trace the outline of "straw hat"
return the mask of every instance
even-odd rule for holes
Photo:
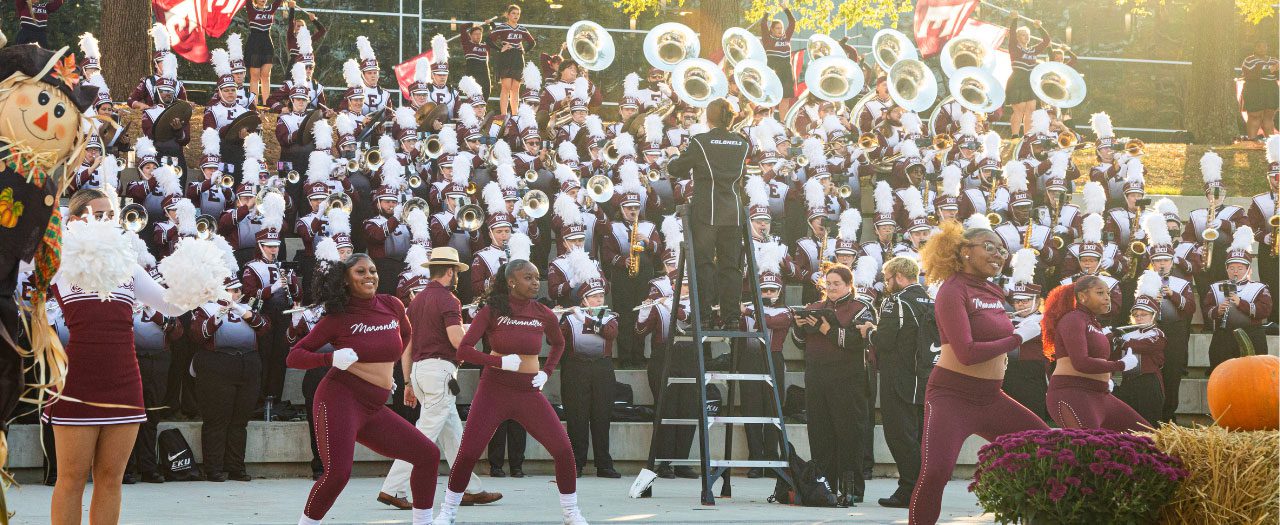
[[[456,267],[458,272],[466,272],[470,265],[460,262],[458,251],[452,247],[443,246],[432,248],[429,260],[421,265],[424,267],[430,267],[436,265],[451,265]]]

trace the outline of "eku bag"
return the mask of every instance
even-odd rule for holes
[[[175,428],[170,428],[160,432],[157,439],[163,473],[167,481],[198,481],[202,479],[199,471],[196,467],[194,454],[189,444],[179,429]]]

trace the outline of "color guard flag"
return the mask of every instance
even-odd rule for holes
[[[914,40],[923,59],[939,53],[946,42],[961,32],[973,11],[979,5],[979,0],[918,0],[914,17]]]
[[[416,70],[416,66],[418,58],[425,58],[430,63],[433,55],[432,51],[429,50],[421,54],[410,58],[406,61],[397,65],[393,68],[395,76],[403,98],[408,101],[411,97],[409,87],[414,81]]]
[[[209,58],[206,36],[221,37],[228,28],[235,14],[244,4],[245,0],[152,0],[152,6],[158,21],[166,26],[170,35],[170,43],[173,50],[187,60],[200,63],[207,62]]]

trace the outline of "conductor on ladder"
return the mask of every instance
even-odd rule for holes
[[[685,228],[692,228],[693,246],[696,257],[696,274],[702,278],[696,286],[704,329],[714,329],[722,326],[734,329],[740,325],[740,309],[743,275],[742,267],[743,179],[749,144],[745,137],[728,129],[734,113],[729,102],[721,97],[710,103],[706,109],[709,131],[691,137],[686,151],[668,163],[668,174],[677,179],[692,179],[695,190],[691,201],[692,205]],[[714,321],[711,311],[713,304],[718,304],[723,318]]]

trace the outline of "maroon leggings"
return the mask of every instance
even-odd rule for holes
[[[951,477],[963,444],[970,435],[976,434],[989,441],[1003,435],[1027,430],[1048,429],[1047,425],[1032,412],[1002,391],[1002,380],[978,378],[935,366],[928,380],[925,401],[921,453],[921,470],[910,501],[909,524],[935,524],[939,516],[943,490]]]
[[[438,447],[412,424],[385,406],[389,391],[342,370],[333,367],[320,383],[313,399],[313,415],[315,436],[324,470],[323,476],[313,485],[303,514],[309,518],[318,520],[323,518],[349,480],[352,470],[354,449],[356,441],[384,456],[409,462],[413,465],[410,480],[414,508],[431,509],[434,500],[440,456]]]
[[[530,384],[535,374],[513,372],[492,368],[484,368],[467,417],[457,456],[451,465],[448,487],[451,492],[462,493],[466,488],[475,464],[493,436],[499,424],[508,419],[516,421],[551,454],[554,460],[557,485],[561,494],[576,493],[576,464],[570,441],[556,413],[544,395]]]
[[[1050,379],[1046,397],[1047,408],[1052,419],[1060,426],[1066,428],[1104,429],[1122,432],[1128,432],[1144,430],[1144,426],[1150,426],[1149,422],[1128,405],[1110,393],[1107,382],[1083,377],[1066,375],[1053,375]]]

